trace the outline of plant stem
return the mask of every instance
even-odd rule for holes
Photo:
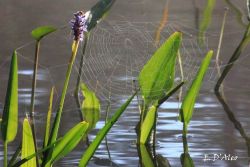
[[[84,117],[82,113],[80,107],[81,109],[81,103],[79,95],[80,90],[80,86],[82,75],[82,70],[84,63],[84,56],[86,51],[86,47],[88,42],[89,37],[89,33],[86,33],[85,37],[84,38],[84,44],[81,57],[79,70],[78,71],[78,75],[76,87],[74,96],[76,100],[77,106],[79,109],[80,117],[82,122],[84,119]]]
[[[220,64],[219,60],[221,47],[222,43],[223,35],[224,35],[224,31],[226,20],[227,14],[229,9],[227,7],[225,10],[223,19],[221,29],[219,40],[217,51],[216,56],[216,64],[218,76],[220,76],[221,75]],[[224,93],[223,84],[221,84],[221,91],[224,97]]]
[[[31,107],[29,117],[30,115],[30,119],[29,121],[31,126],[33,137],[35,149],[35,152],[37,152],[37,147],[36,136],[34,120],[34,116],[35,100],[35,96],[36,86],[37,82],[36,82],[38,66],[39,58],[40,42],[41,41],[37,41],[36,43],[35,56],[33,70],[33,77],[32,84],[31,101]],[[38,154],[36,157],[36,161],[39,162],[38,159],[39,161]],[[39,163],[36,164],[39,166]]]
[[[235,61],[239,58],[242,52],[248,44],[250,40],[250,23],[249,23],[246,30],[243,38],[233,54],[227,64],[226,68],[223,70],[221,75],[216,84],[215,88],[215,92],[218,92],[220,87],[220,86],[227,75],[230,71],[233,66]]]
[[[65,79],[62,93],[60,101],[58,110],[57,112],[55,121],[53,125],[53,132],[51,137],[51,141],[50,144],[55,141],[56,141],[57,136],[59,128],[61,116],[64,105],[64,103],[66,95],[69,82],[73,65],[74,63],[78,48],[79,44],[79,40],[73,42],[74,49],[73,47],[72,49],[72,55],[69,62],[66,74],[66,78]]]
[[[183,136],[186,136],[187,134],[187,123],[183,122]]]
[[[8,142],[4,141],[4,167],[7,167],[8,159],[8,154],[7,147],[7,143]]]

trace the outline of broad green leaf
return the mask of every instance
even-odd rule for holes
[[[32,132],[28,119],[24,119],[23,124],[23,135],[22,144],[21,157],[22,159],[31,155],[35,153],[35,149],[33,137]],[[22,165],[21,167],[36,167],[36,159],[35,157],[33,158]]]
[[[136,94],[138,92],[135,92],[122,106],[118,109],[112,117],[98,133],[94,140],[93,141],[87,149],[83,155],[80,161],[79,166],[79,167],[83,167],[87,166],[88,161],[89,161],[100,144],[103,139],[109,131],[111,128],[116,122],[121,115],[126,109],[127,107],[130,103]]]
[[[105,16],[116,0],[99,0],[99,2],[92,7],[90,11],[90,19],[88,25],[88,31],[89,31],[95,27],[99,20]]]
[[[152,157],[150,153],[147,149],[145,145],[144,144],[140,144],[140,149],[141,163],[142,163],[141,166],[146,167],[155,167],[155,165],[154,165]]]
[[[57,29],[51,26],[42,26],[37,28],[33,30],[32,30],[31,34],[34,39],[38,41],[39,41],[45,36],[57,30]]]
[[[199,26],[199,44],[202,45],[204,44],[205,33],[207,30],[211,22],[213,10],[216,2],[216,0],[207,0],[207,3],[202,15],[202,19]]]
[[[83,83],[81,85],[81,90],[84,97],[83,104],[82,102],[82,107],[81,109],[85,119],[85,121],[89,123],[89,127],[88,130],[90,130],[94,128],[100,117],[100,104],[99,99],[98,99],[93,91],[89,90],[87,86]]]
[[[8,86],[7,91],[5,99],[5,103],[4,107],[2,120],[1,127],[1,131],[3,140],[8,143],[14,140],[16,136],[18,127],[18,71],[17,56],[16,51],[14,51],[11,62],[11,66],[10,68]]]
[[[175,69],[175,68],[177,53],[179,49],[182,37],[181,33],[179,32],[175,32],[170,36],[162,46],[158,49],[147,63],[143,68],[139,75],[139,82],[142,94],[142,96],[145,101],[146,105],[155,100],[159,100],[164,94],[164,93],[169,91],[172,87],[174,81]]]
[[[50,165],[61,158],[62,158],[72,151],[77,145],[80,141],[87,131],[88,127],[88,123],[84,121],[79,123],[71,129],[62,137],[61,141],[56,144],[53,151],[52,155],[49,162],[44,166],[48,167],[46,166],[50,167]]]
[[[52,106],[54,93],[54,88],[53,86],[50,93],[50,97],[48,110],[46,124],[46,126],[44,138],[44,142],[43,147],[46,147],[48,143],[50,131],[51,117],[52,112],[52,108],[53,104]]]
[[[194,167],[194,164],[192,159],[188,153],[184,153],[181,155],[181,159],[180,157],[181,161],[182,167]]]
[[[145,144],[150,135],[150,133],[154,125],[157,109],[156,106],[151,106],[143,122],[141,129],[140,144]]]
[[[189,123],[192,117],[194,107],[196,99],[199,93],[199,91],[201,87],[203,79],[209,66],[213,53],[213,51],[209,51],[206,56],[203,60],[198,72],[190,87],[187,92],[186,96],[185,96],[181,106],[181,110],[179,116],[179,120],[187,124]],[[183,116],[183,120],[182,118]]]

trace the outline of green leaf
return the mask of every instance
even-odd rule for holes
[[[1,131],[3,140],[8,143],[14,140],[16,136],[18,127],[18,71],[17,56],[16,51],[14,51],[11,62],[11,66],[10,68],[8,86],[7,91],[5,99],[5,103],[4,107],[2,120],[1,127]]]
[[[204,44],[205,37],[205,33],[207,30],[211,22],[213,10],[216,2],[216,0],[207,0],[207,4],[204,10],[203,11],[202,19],[199,26],[199,35],[198,40],[199,38],[199,44],[202,45]]]
[[[88,31],[89,31],[94,28],[100,19],[103,18],[104,14],[105,16],[109,10],[112,6],[116,0],[101,0],[91,8],[90,13],[90,19],[88,25]]]
[[[89,123],[89,126],[88,131],[94,128],[100,117],[100,104],[99,99],[98,99],[93,91],[89,90],[87,86],[83,83],[81,85],[81,90],[84,97],[81,110],[82,110],[85,120],[85,121]]]
[[[84,121],[79,123],[71,129],[62,137],[61,141],[56,144],[53,151],[52,155],[49,162],[47,162],[46,166],[50,166],[52,164],[56,161],[65,156],[69,153],[75,148],[87,131],[88,127],[88,123]]]
[[[22,146],[21,157],[22,159],[31,155],[35,153],[35,149],[33,137],[32,132],[28,119],[24,119],[23,124],[23,133]],[[36,159],[35,157],[33,158],[22,165],[21,167],[36,167]]]
[[[33,30],[32,30],[31,34],[34,39],[38,41],[39,41],[45,36],[57,30],[57,29],[51,26],[42,26],[37,28]]]
[[[157,100],[163,96],[165,92],[168,92],[172,87],[174,81],[175,69],[175,68],[177,53],[179,49],[182,37],[181,33],[179,32],[175,32],[175,33],[171,35],[161,47],[156,51],[152,57],[143,68],[139,75],[139,82],[142,94],[142,96],[144,100],[146,105],[155,100]]]
[[[127,107],[130,103],[136,94],[138,92],[135,92],[122,106],[118,109],[112,117],[98,133],[96,137],[87,149],[83,155],[80,161],[79,167],[83,167],[87,166],[88,161],[89,161],[100,144],[103,139],[121,115],[126,109]]]
[[[155,165],[154,165],[152,157],[150,153],[147,149],[145,145],[144,144],[140,144],[140,149],[141,163],[142,163],[141,166],[146,167],[155,167]]]
[[[179,120],[187,124],[189,123],[192,117],[194,107],[196,99],[199,93],[199,91],[201,87],[203,79],[209,66],[213,53],[213,51],[209,51],[206,56],[203,60],[198,72],[189,89],[188,90],[186,95],[182,103],[181,110],[179,116]]]
[[[48,110],[46,124],[46,126],[44,138],[44,142],[43,147],[46,147],[48,144],[49,136],[50,132],[51,116],[52,112],[52,108],[53,104],[52,106],[54,93],[54,88],[53,86],[50,93],[50,97]]]
[[[181,155],[181,159],[180,157],[181,161],[182,167],[194,167],[194,164],[192,159],[188,153],[184,153]]]
[[[140,144],[145,144],[150,135],[150,133],[154,125],[155,120],[156,116],[157,108],[156,106],[151,106],[143,122],[141,129]]]

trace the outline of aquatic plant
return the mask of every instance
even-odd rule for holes
[[[76,100],[77,105],[80,110],[81,106],[81,101],[79,96],[80,88],[80,84],[82,80],[82,70],[84,62],[84,57],[86,50],[89,37],[92,29],[97,25],[100,20],[106,16],[109,10],[112,6],[116,0],[102,0],[98,2],[97,2],[90,10],[85,13],[84,14],[86,21],[85,28],[88,30],[84,32],[84,41],[83,39],[84,44],[82,50],[80,64],[78,71],[78,75],[76,84],[75,93],[74,95]],[[84,116],[82,112],[81,111],[81,116],[80,114],[81,120],[84,120]]]
[[[187,126],[189,123],[192,117],[193,113],[193,111],[196,99],[199,93],[202,83],[203,80],[210,63],[213,53],[213,51],[209,51],[203,60],[196,76],[186,94],[182,103],[179,116],[179,119],[182,123],[183,121],[183,134],[186,135],[187,133]]]
[[[33,138],[33,136],[30,124],[29,123],[28,119],[25,118],[23,122],[23,133],[22,144],[21,157],[22,159],[28,157],[28,156],[33,154],[36,153],[35,146]],[[36,157],[34,157],[20,167],[36,167],[38,162],[36,161]]]
[[[36,40],[35,56],[33,66],[33,72],[32,85],[31,100],[31,104],[29,116],[32,132],[34,140],[33,139],[35,146],[35,150],[37,151],[36,137],[34,119],[35,99],[35,94],[37,82],[37,74],[39,58],[40,44],[41,39],[48,35],[49,34],[57,30],[57,29],[51,26],[42,26],[35,29],[31,32],[32,37]],[[37,156],[37,160],[38,162],[38,158]]]
[[[83,104],[82,102],[82,107],[81,109],[84,116],[85,121],[89,123],[89,126],[88,131],[94,128],[95,128],[96,123],[99,121],[100,115],[100,104],[99,100],[96,96],[95,93],[88,89],[88,88],[83,82],[81,85],[81,90],[84,97]]]
[[[9,74],[9,78],[7,90],[5,98],[5,102],[4,106],[2,119],[1,124],[1,128],[2,138],[4,145],[4,167],[7,167],[8,159],[7,154],[7,149],[8,143],[13,141],[15,138],[17,134],[18,124],[18,67],[17,56],[16,51],[14,51],[12,57]]]
[[[158,101],[166,95],[170,91],[172,87],[174,82],[175,68],[177,53],[179,49],[182,38],[181,32],[174,32],[165,42],[154,54],[151,58],[145,65],[141,71],[139,75],[139,82],[141,93],[143,100],[143,105],[140,117],[140,138],[138,142],[145,144],[149,137],[149,133],[150,135],[154,124],[156,117],[155,115],[158,107]]]

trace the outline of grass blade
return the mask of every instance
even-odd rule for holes
[[[87,131],[88,127],[88,123],[83,121],[79,123],[67,132],[62,138],[55,146],[53,151],[52,156],[50,160],[46,165],[48,167],[56,161],[65,156],[73,150],[80,141]]]
[[[187,125],[190,121],[192,117],[194,107],[196,99],[199,93],[200,88],[202,84],[203,79],[205,75],[211,60],[213,53],[213,51],[209,51],[203,61],[200,67],[195,79],[193,81],[190,88],[189,88],[185,97],[184,98],[181,108],[179,119],[181,121]]]
[[[85,120],[85,121],[89,123],[88,131],[94,128],[100,117],[100,104],[99,99],[98,99],[93,91],[89,90],[87,86],[86,85],[82,83],[81,86],[81,90],[84,97],[84,101],[83,101],[81,110],[82,110]]]
[[[46,147],[48,143],[50,131],[51,117],[52,112],[53,100],[54,92],[54,88],[53,86],[50,93],[50,97],[48,110],[46,124],[46,126],[44,138],[44,142],[43,147]]]
[[[99,132],[96,137],[87,149],[83,155],[80,161],[79,167],[84,167],[86,166],[88,162],[91,158],[98,147],[103,139],[121,115],[126,109],[127,107],[130,103],[136,94],[138,92],[135,92],[122,106],[118,109],[112,117]]]
[[[29,123],[28,119],[24,119],[23,124],[23,134],[22,145],[21,158],[24,158],[29,156],[35,153],[35,148],[33,138],[33,136],[30,124]],[[36,159],[35,157],[33,158],[27,162],[22,165],[21,167],[36,167],[37,163],[36,165],[37,161],[36,163]]]
[[[182,36],[180,32],[175,32],[175,33],[171,35],[161,47],[156,51],[152,57],[143,68],[139,75],[139,82],[142,94],[142,96],[146,104],[146,105],[153,101],[153,100],[157,100],[164,95],[164,92],[166,92],[170,90],[172,86],[174,81],[175,67],[176,59],[178,50],[180,46]]]
[[[42,26],[40,27],[39,27],[35,29],[31,32],[32,37],[36,40],[39,41],[45,36],[57,30],[57,29],[51,26]]]
[[[3,140],[8,143],[14,140],[16,136],[18,127],[18,73],[17,56],[16,51],[14,51],[11,62],[11,66],[10,68],[8,86],[5,101],[1,126],[1,131]]]

